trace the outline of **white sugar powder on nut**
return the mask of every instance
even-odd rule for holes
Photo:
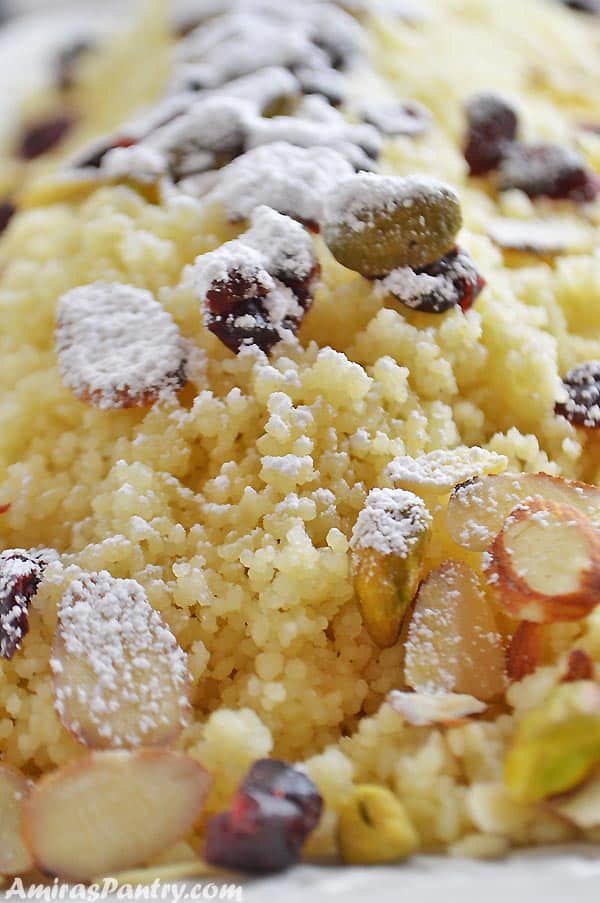
[[[101,173],[110,179],[130,179],[142,183],[154,183],[167,172],[167,161],[164,155],[158,150],[143,144],[137,144],[130,147],[117,147],[108,151],[102,159],[100,167]]]
[[[135,580],[117,579],[106,571],[85,574],[71,582],[60,603],[56,638],[50,665],[54,677],[55,707],[63,723],[82,741],[95,748],[152,745],[169,741],[177,735],[187,721],[190,680],[186,656],[160,615],[149,603],[144,589]]]
[[[178,329],[171,317],[148,291],[125,284],[97,282],[72,289],[62,296],[58,305],[56,345],[63,381],[78,397],[101,408],[121,408],[151,404],[164,394],[181,388],[185,381],[185,348]]]
[[[442,724],[463,719],[473,715],[482,713],[488,708],[485,703],[467,694],[458,694],[442,691],[427,693],[411,692],[403,692],[394,690],[389,693],[386,700],[393,709],[403,716],[406,722],[415,726],[426,726],[438,723]]]
[[[437,450],[416,458],[408,456],[399,456],[389,464],[386,473],[392,483],[444,492],[450,491],[459,484],[476,476],[502,472],[507,468],[508,460],[505,456],[474,446]]]
[[[351,546],[354,551],[367,548],[376,550],[384,555],[397,555],[405,559],[431,525],[432,518],[422,499],[409,491],[386,489],[372,489],[367,498],[365,506],[359,514],[351,537]]]

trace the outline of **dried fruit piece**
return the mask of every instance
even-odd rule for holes
[[[558,401],[555,406],[555,412],[575,425],[591,429],[600,429],[600,361],[589,361],[573,368],[568,372],[563,381],[565,398]]]
[[[511,143],[516,139],[518,128],[518,117],[511,105],[499,95],[489,93],[477,94],[469,99],[466,105],[467,126],[466,144],[464,154],[472,176],[483,175],[494,169],[499,165]]]
[[[26,844],[38,866],[46,872],[71,881],[85,881],[97,876],[139,866],[156,856],[189,832],[201,813],[211,782],[210,776],[197,761],[179,753],[163,750],[138,750],[134,751],[109,751],[90,754],[44,776],[32,791],[23,808],[23,831]]]
[[[446,561],[437,569],[432,571],[422,584],[418,593],[407,636],[405,662],[405,682],[419,693],[437,693],[444,692],[465,694],[487,702],[504,691],[504,651],[502,638],[497,630],[493,613],[480,586],[476,575],[464,562]]]
[[[22,806],[30,791],[32,784],[21,773],[5,765],[0,765],[0,811],[2,815],[0,822],[0,875],[16,875],[30,871],[34,864],[32,858],[23,841],[21,832],[22,812]]]
[[[29,631],[29,606],[38,589],[43,575],[44,563],[37,555],[21,549],[13,549],[0,552],[0,657],[10,660],[21,645],[23,639]]]
[[[104,409],[125,408],[151,405],[163,395],[181,389],[186,381],[186,356],[183,342],[178,329],[171,317],[148,291],[125,284],[97,282],[75,288],[65,293],[59,301],[56,336],[56,345],[63,381],[81,400]]]
[[[440,314],[459,305],[463,311],[470,309],[486,284],[484,279],[480,276],[470,255],[462,249],[456,248],[452,251],[426,267],[414,269],[407,267],[396,269],[384,279],[378,282],[377,291],[386,294],[391,294],[409,308],[428,313]]]
[[[17,211],[15,204],[8,200],[0,201],[0,235],[5,231],[13,217]]]
[[[414,176],[405,178],[381,176],[363,172],[341,182],[326,199],[322,226],[324,238],[336,259],[345,266],[360,273],[367,278],[384,277],[397,268],[409,266],[415,268],[425,266],[440,258],[452,249],[462,221],[460,206],[456,193],[448,185],[426,177]]]
[[[94,749],[162,745],[173,741],[187,723],[191,679],[187,666],[187,657],[158,613],[150,606],[144,589],[134,580],[115,579],[106,571],[84,575],[71,583],[59,606],[58,623],[51,660],[56,711],[65,727],[81,742]]]
[[[560,0],[565,7],[576,11],[598,15],[600,12],[600,0]]]
[[[250,770],[233,799],[231,809],[212,818],[207,825],[206,861],[218,866],[258,873],[268,873],[284,870],[299,861],[303,844],[320,819],[323,801],[316,787],[306,775],[283,762],[275,760],[259,760]]]
[[[505,781],[513,798],[524,803],[533,803],[570,790],[580,785],[600,762],[600,689],[595,683],[584,681],[559,685],[543,703],[527,712],[519,722],[505,761]]]
[[[430,129],[432,124],[432,114],[426,107],[414,100],[372,100],[362,105],[359,112],[364,121],[374,126],[383,134],[389,137],[396,137],[401,136],[416,137],[422,135]]]
[[[92,40],[85,38],[81,38],[60,49],[55,62],[56,83],[59,90],[65,92],[70,91],[75,85],[77,71],[83,57],[94,48],[94,44]]]
[[[419,838],[401,801],[387,788],[376,785],[363,784],[356,786],[339,811],[338,840],[341,856],[346,863],[355,865],[368,864],[381,864],[400,861],[412,855],[419,847]]]
[[[395,711],[399,712],[407,723],[416,726],[427,726],[437,724],[446,724],[460,721],[473,715],[483,713],[487,708],[486,704],[470,695],[443,692],[433,693],[402,692],[394,690],[389,693],[386,700]]]
[[[426,546],[432,521],[431,516],[423,501],[411,492],[389,489],[374,489],[368,495],[365,506],[358,516],[351,539],[354,584],[365,626],[375,643],[382,647],[392,646],[398,639],[405,616],[415,595],[421,578]]]
[[[259,207],[254,211],[251,228],[238,239],[227,243],[216,250],[198,257],[188,274],[194,293],[203,300],[206,325],[229,349],[237,353],[243,346],[254,344],[267,354],[277,342],[291,339],[296,333],[311,303],[320,272],[311,236],[299,223],[267,207]]]
[[[600,191],[600,179],[590,170],[582,157],[574,151],[551,144],[526,145],[514,142],[506,151],[500,164],[498,185],[501,190],[519,189],[532,198],[545,197],[560,200],[569,200],[580,203],[593,201]]]
[[[511,639],[507,650],[506,663],[506,671],[509,681],[519,681],[536,670],[540,663],[541,657],[541,629],[539,624],[526,621],[522,621]]]
[[[535,498],[549,499],[573,506],[600,526],[600,489],[594,486],[542,473],[509,474],[505,473],[473,478],[456,486],[449,501],[447,516],[447,527],[451,537],[458,545],[473,551],[483,551],[488,547],[500,530],[505,520],[513,509],[528,499]]]
[[[588,250],[593,240],[591,231],[582,226],[576,226],[571,223],[558,220],[539,221],[511,219],[496,219],[488,227],[488,235],[494,243],[506,251],[512,251],[542,257],[552,257],[571,252]]]
[[[471,447],[461,446],[454,449],[440,449],[415,458],[410,456],[400,456],[394,459],[387,468],[386,475],[393,483],[420,494],[444,495],[451,492],[457,484],[481,475],[501,473],[505,470],[508,462],[507,457],[475,446]]]
[[[70,113],[51,115],[27,126],[20,140],[16,154],[23,160],[30,161],[53,150],[66,138],[73,128],[76,121],[74,116]]]
[[[579,620],[589,614],[600,601],[600,533],[587,518],[572,506],[542,499],[532,499],[518,506],[506,520],[502,529],[484,556],[483,569],[488,583],[502,608],[513,617],[539,623]]]
[[[567,670],[561,680],[562,683],[567,683],[584,680],[593,680],[595,675],[595,667],[594,663],[588,654],[582,649],[573,649],[569,655],[567,663]]]

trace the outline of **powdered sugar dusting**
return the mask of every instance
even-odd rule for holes
[[[600,429],[600,360],[592,360],[572,368],[563,379],[564,396],[556,403],[556,412],[574,424],[591,429]]]
[[[488,235],[495,244],[506,250],[512,250],[542,256],[563,254],[569,251],[588,249],[592,240],[591,232],[581,225],[559,220],[538,221],[503,218],[494,220],[488,228]]]
[[[162,742],[175,734],[186,723],[190,680],[186,656],[169,629],[149,603],[142,587],[134,580],[115,579],[108,571],[85,574],[70,584],[60,604],[55,648],[50,663],[54,677],[55,707],[60,717],[79,738],[93,746],[126,747]]]
[[[98,282],[69,290],[59,301],[56,335],[56,347],[64,383],[80,398],[101,408],[120,408],[152,404],[163,394],[181,388],[185,381],[185,356],[183,340],[174,321],[148,291],[124,284]]]
[[[502,473],[509,463],[506,457],[476,446],[470,447],[463,446],[451,450],[443,449],[434,451],[420,457],[400,456],[393,460],[387,468],[387,475],[394,484],[409,485],[442,492],[450,491],[457,485],[476,476],[493,473]]]
[[[458,694],[440,691],[435,693],[411,693],[394,690],[389,693],[386,700],[393,709],[403,716],[404,720],[408,723],[415,726],[427,726],[440,723],[441,724],[461,720],[470,716],[483,713],[487,708],[486,704],[472,696],[465,694]]]
[[[355,551],[366,548],[374,549],[384,555],[394,554],[406,559],[431,525],[432,518],[422,499],[410,492],[391,489],[374,489],[368,495],[365,506],[360,513],[353,530],[350,547]]]
[[[42,578],[44,564],[38,555],[22,549],[11,549],[0,552],[0,658],[11,659],[19,648],[24,637],[28,633],[29,627],[28,615],[31,598],[35,595]]]

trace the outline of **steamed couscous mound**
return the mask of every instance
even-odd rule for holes
[[[215,778],[206,812],[222,811],[253,760],[271,755],[302,764],[325,798],[326,812],[307,849],[315,855],[336,852],[336,815],[354,783],[391,787],[403,803],[422,849],[450,848],[458,854],[497,855],[513,844],[565,841],[578,833],[568,821],[537,804],[513,801],[502,780],[505,755],[519,718],[557,684],[575,645],[600,663],[600,616],[597,610],[576,624],[551,626],[545,663],[508,690],[505,704],[493,704],[484,718],[447,727],[413,726],[385,703],[386,693],[403,687],[404,644],[380,649],[366,631],[352,584],[350,536],[370,489],[387,485],[386,469],[393,459],[463,446],[479,446],[507,457],[509,471],[541,471],[594,483],[600,480],[597,438],[554,414],[563,375],[576,363],[600,358],[600,209],[597,202],[579,210],[571,202],[532,201],[520,190],[494,195],[483,180],[469,179],[461,150],[465,97],[479,89],[500,91],[516,102],[530,138],[572,143],[575,134],[591,167],[600,167],[600,139],[591,132],[576,132],[580,122],[600,122],[597,91],[600,30],[586,19],[544,0],[435,0],[427,18],[414,25],[383,17],[369,24],[369,46],[390,94],[417,99],[432,109],[436,125],[422,137],[387,140],[380,169],[395,174],[427,172],[457,188],[465,222],[459,239],[488,283],[473,309],[434,315],[403,308],[360,276],[337,263],[320,236],[314,238],[322,279],[297,341],[277,344],[268,357],[254,346],[234,355],[207,329],[188,274],[196,258],[238,236],[245,226],[228,224],[222,206],[177,193],[151,204],[128,185],[101,185],[82,200],[25,210],[15,218],[0,244],[0,503],[11,506],[0,518],[2,547],[56,549],[31,605],[29,634],[14,659],[1,663],[0,744],[5,762],[35,777],[85,753],[56,716],[49,664],[59,601],[80,569],[137,580],[188,655],[194,712],[176,747],[200,761]],[[190,346],[187,387],[147,409],[103,410],[82,403],[63,383],[54,346],[56,303],[68,290],[98,280],[149,289],[170,314]],[[490,222],[499,217],[558,220],[579,235],[580,247],[552,258],[504,253],[489,237]],[[453,542],[435,522],[425,564],[426,572],[452,557],[473,565],[473,555]],[[196,835],[162,856],[181,860],[198,847]],[[106,81],[107,98],[118,88]]]

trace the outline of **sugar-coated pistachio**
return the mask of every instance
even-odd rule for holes
[[[418,847],[419,838],[401,801],[389,790],[380,786],[366,784],[357,786],[342,806],[339,816],[338,841],[341,855],[345,862],[351,864],[379,864],[399,861],[412,855]]]

